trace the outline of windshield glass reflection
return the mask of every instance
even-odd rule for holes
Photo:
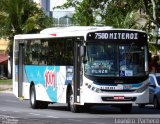
[[[146,47],[142,46],[139,46],[134,44],[124,45],[107,44],[103,43],[105,44],[88,44],[87,46],[87,50],[85,68],[85,74],[89,75],[98,76],[114,76],[118,77],[127,76],[138,76],[145,75],[145,66],[144,68],[145,62],[145,53]]]

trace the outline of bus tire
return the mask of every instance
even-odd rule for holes
[[[155,95],[153,102],[153,104],[155,109],[159,109],[160,107],[157,97]]]
[[[68,100],[69,103],[68,104],[71,112],[75,113],[79,113],[80,111],[80,106],[79,105],[75,105],[74,102],[74,96],[72,90],[70,90],[69,95],[69,102]]]
[[[38,101],[39,105],[38,107],[41,109],[47,109],[48,107],[48,103],[43,101]]]
[[[30,89],[30,104],[32,109],[36,109],[39,108],[39,103],[36,99],[36,95],[35,86],[33,84]]]
[[[132,108],[132,104],[125,104],[120,106],[121,113],[126,114],[131,112]]]
[[[145,108],[145,104],[138,104],[138,107],[141,108]]]
[[[66,96],[67,96],[66,98],[67,102],[66,100],[67,106],[67,110],[70,110],[70,94],[71,86],[68,86],[67,88],[67,92]]]

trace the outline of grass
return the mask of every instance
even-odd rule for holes
[[[0,80],[0,91],[11,90],[12,86],[12,80]]]
[[[12,80],[0,80],[0,84],[3,85],[3,84],[12,85]]]

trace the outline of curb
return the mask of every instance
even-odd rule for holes
[[[0,91],[0,93],[8,93],[13,94],[13,91],[7,90],[3,90],[5,91]]]

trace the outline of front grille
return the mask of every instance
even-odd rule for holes
[[[135,92],[137,90],[105,90],[101,89],[102,92]]]
[[[113,98],[115,97],[101,97],[103,101],[120,101],[118,102],[123,101],[134,101],[132,102],[136,101],[136,97],[124,97],[124,99],[121,99],[117,100]]]

